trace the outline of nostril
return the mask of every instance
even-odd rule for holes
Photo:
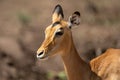
[[[43,59],[45,56],[45,51],[44,50],[40,51],[42,50],[38,50],[37,53],[36,57],[40,59]]]
[[[42,55],[43,53],[43,51],[39,53],[38,56]]]
[[[37,55],[39,56],[43,55],[44,51],[42,51]]]

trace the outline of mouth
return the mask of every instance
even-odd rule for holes
[[[42,57],[37,58],[39,57],[36,58],[40,59],[46,59],[48,57],[44,56]]]

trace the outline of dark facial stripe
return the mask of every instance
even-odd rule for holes
[[[52,27],[53,27],[61,23],[58,21],[54,23],[53,22]]]

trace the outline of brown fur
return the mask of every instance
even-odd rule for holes
[[[97,74],[104,80],[120,80],[120,49],[108,49],[105,53],[98,57],[92,60],[90,63],[92,70],[93,71]]]

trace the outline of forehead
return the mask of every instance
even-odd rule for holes
[[[51,29],[49,30],[56,29],[63,27],[63,28],[68,26],[68,23],[67,22],[62,20],[63,21],[57,21],[53,23],[45,29],[47,30]]]
[[[61,23],[62,22],[58,21],[54,23],[53,22],[52,27],[55,27],[56,25],[60,25]]]
[[[45,32],[52,32],[56,30],[57,29],[61,28],[63,26],[61,24],[55,23],[56,24],[52,24],[45,29]]]

